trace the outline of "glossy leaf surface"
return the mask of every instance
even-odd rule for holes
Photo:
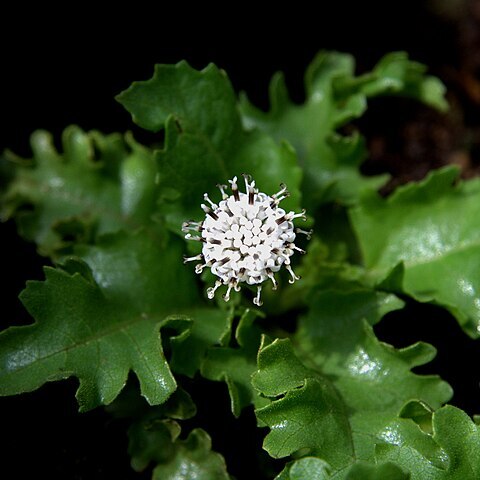
[[[386,200],[374,195],[364,198],[360,206],[352,211],[351,216],[362,250],[366,266],[374,279],[382,280],[391,273],[388,287],[408,294],[421,301],[430,301],[444,306],[454,314],[465,331],[476,338],[480,332],[480,249],[479,245],[480,235],[480,182],[476,179],[455,184],[458,174],[454,167],[432,172],[425,181],[400,188]]]
[[[46,382],[76,375],[80,381],[77,397],[82,410],[110,403],[124,386],[129,370],[133,370],[139,378],[143,394],[151,404],[162,403],[176,389],[176,384],[162,352],[160,328],[168,314],[188,309],[198,300],[194,281],[181,263],[181,241],[172,238],[165,247],[140,232],[132,235],[118,234],[104,237],[97,246],[77,247],[77,253],[88,265],[73,259],[65,261],[64,269],[45,268],[46,280],[30,282],[20,298],[37,322],[31,325],[7,329],[0,334],[1,358],[1,391],[3,395],[33,390]],[[171,290],[172,281],[177,285],[177,289]]]
[[[259,368],[253,379],[254,386],[264,395],[271,398],[271,404],[257,410],[257,416],[272,429],[265,439],[264,446],[273,457],[284,457],[288,455],[314,455],[330,465],[332,478],[344,478],[349,467],[360,460],[374,463],[376,436],[388,423],[397,418],[403,405],[411,399],[422,399],[434,407],[439,407],[451,397],[451,388],[437,377],[412,374],[411,368],[431,360],[435,352],[431,346],[420,343],[398,350],[377,340],[371,328],[386,312],[401,307],[401,302],[392,295],[377,293],[366,290],[354,290],[349,292],[321,291],[310,300],[310,313],[301,319],[299,331],[294,339],[296,348],[287,340],[277,340],[261,349],[258,362]]]

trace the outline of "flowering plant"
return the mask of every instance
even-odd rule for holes
[[[322,51],[307,70],[305,103],[290,102],[282,76],[275,76],[271,88],[271,111],[255,109],[244,96],[238,100],[224,72],[212,65],[199,72],[182,62],[174,66],[158,65],[152,79],[135,83],[117,98],[140,127],[165,134],[160,148],[143,147],[129,134],[104,135],[69,126],[62,138],[63,152],[57,151],[49,134],[40,130],[32,135],[33,160],[25,162],[7,152],[1,162],[7,186],[1,196],[2,219],[15,218],[21,235],[37,244],[39,253],[51,259],[54,267],[45,267],[45,280],[29,282],[19,297],[34,320],[30,325],[5,329],[0,335],[0,395],[12,395],[31,391],[50,381],[78,377],[77,401],[81,412],[104,406],[113,416],[127,419],[131,465],[135,471],[151,470],[154,479],[227,479],[241,471],[218,440],[203,428],[201,405],[210,404],[215,382],[224,382],[230,398],[231,414],[264,440],[256,465],[248,465],[255,478],[300,479],[480,479],[480,432],[467,413],[447,404],[453,394],[449,385],[437,376],[421,375],[411,370],[432,360],[436,349],[422,342],[398,349],[380,341],[373,328],[384,316],[403,307],[405,298],[434,303],[451,312],[467,334],[476,339],[480,334],[480,251],[478,247],[480,183],[477,179],[459,182],[457,168],[447,167],[431,173],[425,180],[403,186],[385,199],[377,190],[389,180],[387,175],[365,176],[359,168],[368,151],[359,131],[342,129],[365,112],[370,97],[393,95],[410,97],[440,111],[446,108],[443,84],[402,53],[385,56],[368,75],[356,76],[351,56]],[[199,261],[194,272],[181,262]],[[245,191],[236,183],[244,173]],[[300,229],[293,224],[298,217],[305,221]],[[214,292],[223,288],[223,302]],[[220,200],[212,195],[218,184]]]
[[[219,205],[213,203],[206,193],[204,197],[210,206],[200,205],[207,216],[203,222],[186,222],[182,229],[187,232],[191,230],[202,233],[193,237],[190,232],[185,235],[185,239],[203,241],[202,253],[193,257],[185,258],[185,262],[198,260],[206,262],[195,267],[196,273],[201,273],[204,267],[210,267],[212,272],[222,280],[215,281],[215,286],[206,290],[208,298],[213,299],[216,291],[222,284],[227,285],[227,291],[222,297],[229,302],[231,289],[240,290],[240,283],[245,282],[251,285],[257,285],[257,295],[253,301],[255,305],[262,306],[261,297],[262,284],[267,278],[272,281],[274,291],[278,288],[274,275],[284,264],[291,277],[290,284],[300,278],[294,273],[290,264],[290,258],[295,250],[306,253],[293,243],[297,233],[303,233],[310,237],[311,233],[294,227],[292,221],[299,217],[306,220],[305,211],[298,214],[293,212],[286,213],[278,204],[289,195],[286,187],[283,183],[279,192],[271,196],[259,192],[255,187],[255,181],[249,180],[249,176],[245,174],[245,193],[240,193],[237,184],[237,176],[230,180],[232,195],[228,196],[225,192],[226,186],[218,185],[223,198]]]

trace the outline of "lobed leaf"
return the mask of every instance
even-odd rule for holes
[[[252,387],[251,378],[256,369],[256,361],[261,339],[261,328],[253,322],[261,312],[254,310],[246,309],[240,319],[235,334],[236,346],[214,346],[208,350],[201,367],[201,374],[207,379],[226,382],[230,395],[232,412],[237,418],[246,406],[253,404],[260,406],[263,402],[256,389]]]
[[[301,480],[305,479],[314,480],[328,480],[330,477],[330,468],[328,464],[319,458],[313,457],[305,457],[288,464],[284,469],[274,480]]]
[[[478,298],[480,290],[480,223],[480,181],[476,179],[457,183],[458,171],[451,166],[431,173],[424,181],[410,184],[399,189],[386,200],[375,195],[366,196],[358,207],[351,210],[351,217],[363,254],[365,265],[376,282],[385,280],[384,287],[404,292],[420,301],[433,302],[445,307],[455,316],[464,330],[474,338],[480,335],[480,303]]]
[[[175,372],[193,378],[195,374],[201,367],[204,360],[210,348],[214,345],[225,343],[225,339],[229,336],[231,329],[233,317],[231,310],[224,310],[217,308],[201,308],[188,313],[191,316],[190,325],[177,335],[172,336],[170,342],[172,350],[170,365]]]
[[[282,384],[269,394],[281,394],[287,385],[296,380],[283,397],[256,411],[257,417],[271,429],[264,442],[264,447],[274,458],[281,458],[302,450],[309,455],[320,457],[336,470],[344,468],[350,461],[353,455],[353,448],[346,411],[338,394],[327,379],[305,369],[302,375],[293,375],[286,384]],[[277,357],[286,362],[296,363],[295,355],[289,340],[277,340],[259,353],[259,364],[265,351],[269,356]],[[286,372],[284,367],[263,370],[261,366],[254,378],[254,385],[260,385],[265,381],[264,377],[268,377],[267,381],[273,383],[274,376],[282,382],[282,377]]]
[[[295,154],[286,144],[278,145],[269,137],[257,131],[247,133],[243,130],[237,108],[235,94],[225,73],[212,64],[201,71],[196,71],[185,62],[174,65],[157,65],[153,77],[149,80],[135,83],[116,98],[132,115],[133,120],[142,127],[154,131],[165,129],[165,147],[155,153],[160,173],[161,187],[174,190],[176,202],[165,202],[163,207],[170,225],[176,232],[184,219],[200,217],[201,211],[199,207],[205,192],[212,194],[216,184],[223,184],[235,175],[246,173],[251,174],[262,191],[273,194],[277,191],[280,183],[287,182],[292,195],[285,203],[288,208],[298,208],[300,203],[300,189],[301,171],[297,163]]]
[[[348,472],[345,480],[410,480],[410,475],[403,470],[397,465],[390,462],[382,463],[375,465],[360,462],[353,465]]]
[[[433,413],[431,420],[433,433],[424,433],[412,419],[399,419],[388,424],[379,435],[379,441],[376,448],[376,454],[379,459],[394,461],[410,473],[412,480],[473,480],[480,477],[480,432],[477,425],[462,411],[452,406],[446,406]]]
[[[119,134],[103,135],[98,132],[86,133],[76,126],[71,126],[64,131],[62,139],[63,153],[57,152],[51,135],[44,131],[36,131],[30,139],[34,158],[29,161],[19,159],[7,152],[12,167],[11,177],[1,199],[0,213],[2,220],[15,217],[19,227],[19,233],[27,239],[35,242],[43,255],[55,256],[75,241],[87,242],[102,234],[122,229],[133,230],[147,223],[153,211],[156,200],[155,172],[156,168],[150,151],[134,142],[133,138],[129,135],[124,138]]]
[[[182,478],[188,479],[193,478],[200,480],[226,480],[230,479],[226,469],[225,461],[221,455],[211,450],[211,440],[208,434],[202,429],[193,429],[185,440],[178,439],[181,429],[177,422],[169,420],[158,420],[149,422],[136,422],[129,430],[129,452],[132,456],[132,467],[138,471],[144,470],[151,461],[155,463],[152,480],[176,480]]]
[[[319,458],[313,457],[304,457],[289,464],[275,480],[327,480],[333,478],[338,478],[338,475],[332,477],[330,474],[331,469],[329,465]],[[372,464],[361,462],[357,462],[350,468],[344,478],[347,480],[406,480],[410,479],[410,475],[404,472],[400,467],[393,463],[389,462],[377,464]]]
[[[257,416],[272,429],[265,439],[264,447],[275,458],[289,455],[318,457],[330,466],[332,478],[344,478],[352,465],[359,461],[374,463],[376,438],[379,432],[397,418],[404,404],[419,398],[436,409],[451,397],[451,388],[437,377],[415,375],[410,369],[432,359],[435,353],[433,347],[421,343],[399,350],[378,341],[371,328],[384,314],[401,306],[401,302],[392,295],[359,289],[345,292],[320,291],[310,299],[310,312],[301,318],[298,333],[294,336],[295,347],[287,340],[277,340],[261,349],[258,358],[258,369],[253,378],[253,384],[264,395],[271,398],[271,404],[257,410]]]
[[[30,282],[20,298],[36,321],[33,325],[10,328],[0,334],[0,394],[7,395],[33,390],[47,381],[57,380],[74,375],[81,381],[77,396],[81,410],[87,410],[101,404],[108,404],[116,397],[125,384],[129,370],[134,371],[140,380],[141,391],[150,404],[163,403],[175,389],[176,384],[163,353],[159,328],[172,325],[170,314],[188,313],[194,318],[201,309],[194,279],[181,263],[182,241],[172,238],[162,243],[141,231],[133,234],[122,233],[102,237],[95,246],[77,246],[76,253],[86,264],[72,258],[65,262],[64,269],[45,268],[46,282]],[[200,317],[218,316],[213,309],[207,310]]]
[[[358,167],[367,155],[364,139],[359,135],[345,136],[336,133],[337,129],[363,114],[366,109],[368,97],[387,94],[411,97],[443,110],[447,107],[444,97],[445,88],[439,80],[425,75],[425,67],[418,63],[410,61],[405,53],[400,52],[385,56],[371,72],[358,77],[354,76],[354,60],[350,55],[324,51],[319,53],[307,70],[305,78],[306,100],[301,106],[290,101],[283,76],[279,73],[274,76],[270,85],[270,96],[271,110],[266,113],[255,108],[244,97],[240,104],[245,128],[258,128],[279,141],[288,141],[294,148],[304,169],[303,193],[305,206],[309,209],[316,208],[318,204],[333,200],[346,204],[355,203],[363,192],[377,189],[386,181],[387,176],[366,177],[360,174]]]

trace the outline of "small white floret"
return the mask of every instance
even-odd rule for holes
[[[253,301],[256,306],[262,305],[261,297],[262,283],[267,280],[272,281],[273,289],[277,289],[277,282],[274,275],[284,264],[291,277],[289,282],[293,283],[301,278],[294,273],[290,264],[290,257],[297,251],[303,254],[306,252],[294,244],[297,233],[305,234],[309,240],[312,232],[293,227],[293,220],[299,218],[306,219],[304,209],[301,213],[287,212],[279,207],[280,202],[289,196],[286,185],[282,184],[280,191],[271,196],[258,191],[250,175],[243,175],[245,184],[245,193],[239,191],[236,177],[228,181],[232,192],[230,196],[226,193],[227,185],[218,185],[222,198],[218,205],[212,201],[206,192],[201,207],[206,216],[203,222],[185,222],[181,227],[186,239],[203,242],[202,253],[192,257],[185,257],[183,262],[199,261],[195,268],[196,273],[200,274],[204,268],[210,268],[213,274],[219,277],[214,286],[207,289],[207,297],[213,300],[216,290],[222,285],[228,286],[223,298],[228,302],[232,289],[239,292],[241,282],[257,286],[257,293]]]

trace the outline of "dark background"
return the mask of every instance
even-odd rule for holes
[[[0,83],[1,114],[0,146],[29,157],[28,137],[38,127],[52,131],[58,140],[65,125],[74,124],[107,132],[133,130],[138,139],[148,142],[151,137],[133,126],[129,116],[113,98],[133,81],[150,78],[155,63],[172,63],[185,59],[199,69],[213,61],[227,71],[236,90],[245,90],[254,104],[268,108],[267,91],[269,79],[276,70],[284,70],[294,100],[303,99],[303,70],[321,48],[350,52],[356,56],[359,73],[371,68],[382,55],[393,50],[407,50],[413,59],[423,62],[448,85],[452,112],[445,117],[405,100],[373,101],[368,114],[358,125],[368,137],[371,155],[365,166],[366,173],[388,171],[395,176],[390,189],[406,181],[420,178],[430,169],[452,162],[461,165],[465,178],[478,174],[480,85],[477,81],[480,63],[480,9],[478,1],[419,2],[413,0],[384,2],[373,8],[374,2],[319,2],[322,7],[317,15],[298,3],[294,11],[278,9],[266,15],[245,7],[236,11],[196,12],[186,5],[179,11],[113,11],[101,19],[94,8],[75,4],[58,18],[45,10],[3,15],[0,37],[1,68]],[[30,475],[69,479],[143,478],[130,471],[124,423],[112,420],[101,410],[77,415],[75,398],[76,380],[45,385],[36,392],[0,400],[0,422],[4,442],[0,459],[0,473],[9,472],[12,479]],[[399,347],[424,339],[440,349],[437,359],[419,372],[439,374],[455,388],[454,404],[472,413],[480,413],[478,364],[480,348],[463,334],[453,318],[442,309],[409,301],[405,310],[389,314],[377,329],[380,338]],[[230,471],[239,478],[256,477],[250,466],[262,437],[248,438],[254,424],[252,412],[246,412],[243,423],[232,420],[218,424],[217,417],[229,418],[226,386],[212,383],[207,386],[217,393],[208,404],[200,403],[198,422],[212,434],[215,446],[225,454]],[[34,247],[17,238],[12,221],[0,225],[3,309],[0,327],[30,322],[17,297],[28,279],[42,279],[42,266],[48,262],[36,255]],[[236,435],[246,439],[238,443]]]

